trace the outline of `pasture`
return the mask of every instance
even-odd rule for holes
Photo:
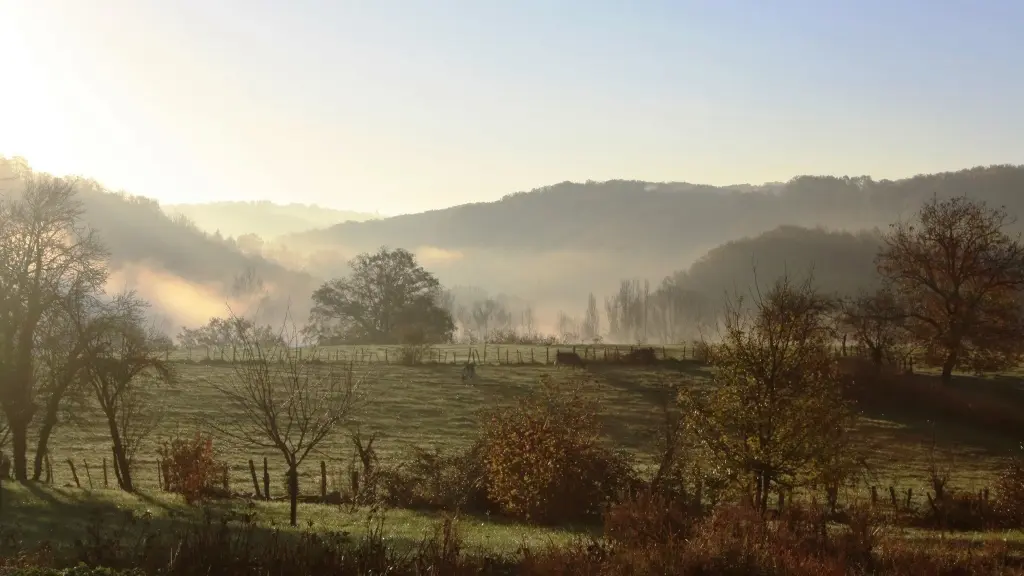
[[[476,435],[481,410],[507,405],[536,385],[544,374],[562,378],[585,378],[587,395],[600,403],[607,442],[632,451],[641,467],[656,463],[663,402],[671,401],[678,387],[697,386],[708,381],[711,373],[696,361],[678,361],[643,367],[591,361],[583,371],[546,364],[480,364],[475,381],[461,382],[461,364],[427,363],[411,366],[371,361],[356,364],[356,371],[370,374],[350,423],[337,431],[300,469],[302,493],[320,493],[320,461],[326,462],[330,484],[346,471],[354,452],[349,432],[357,428],[364,438],[376,435],[375,448],[382,461],[404,457],[413,447],[446,449],[466,446]],[[992,480],[987,472],[1016,440],[977,432],[951,424],[895,414],[866,413],[858,431],[869,444],[875,484],[910,487],[924,478],[934,457],[938,465],[956,468],[956,482],[982,488]],[[147,390],[154,404],[164,412],[160,425],[139,450],[135,466],[136,483],[143,489],[157,489],[157,446],[177,432],[211,431],[209,424],[239,417],[225,407],[215,383],[234,377],[231,364],[175,362],[178,378],[175,384]],[[102,460],[110,455],[108,432],[101,416],[84,407],[58,429],[50,445],[55,485],[69,485],[72,481],[68,458],[74,459],[82,485],[87,485],[86,465],[94,487],[102,486]],[[252,491],[248,460],[268,457],[276,495],[284,492],[284,468],[277,453],[220,443],[221,457],[230,465],[230,483],[234,491]],[[547,347],[488,346],[489,354],[508,353],[509,358],[547,355]],[[334,358],[367,358],[370,352],[364,347],[320,349]],[[579,348],[580,356],[601,357],[613,347]],[[451,359],[458,351],[464,359],[468,354],[466,346],[439,347]],[[1016,378],[984,384],[1019,391]],[[667,349],[669,358],[685,358],[683,348]],[[372,350],[382,359],[385,347]]]
[[[671,401],[677,388],[707,384],[711,375],[705,366],[689,359],[644,366],[591,362],[581,371],[540,363],[497,363],[497,350],[515,359],[532,350],[534,358],[547,353],[545,347],[494,346],[493,361],[478,366],[476,380],[463,383],[460,377],[462,361],[451,362],[457,351],[463,360],[469,354],[466,347],[448,347],[449,362],[404,365],[374,360],[383,356],[381,346],[373,359],[357,363],[356,371],[371,373],[351,421],[332,436],[300,467],[300,492],[312,496],[320,493],[320,462],[327,464],[329,492],[341,486],[355,454],[349,432],[358,429],[364,438],[376,435],[375,448],[383,464],[406,458],[414,447],[450,449],[467,446],[477,433],[481,411],[510,403],[539,384],[540,377],[585,378],[587,395],[599,403],[607,443],[628,449],[642,468],[656,465],[665,401]],[[17,525],[34,537],[61,540],[83,529],[91,514],[101,514],[112,523],[125,509],[162,518],[201,514],[159,490],[157,447],[176,433],[211,432],[210,422],[225,423],[240,416],[226,409],[215,384],[234,377],[232,365],[215,361],[198,363],[172,357],[178,376],[175,384],[146,389],[150,402],[164,411],[160,425],[138,451],[134,468],[138,497],[119,493],[111,473],[108,490],[103,489],[103,460],[110,457],[110,443],[103,417],[87,408],[76,409],[75,417],[58,428],[51,442],[53,486],[7,487],[0,525]],[[992,485],[995,470],[1015,439],[912,416],[870,412],[862,418],[857,432],[868,443],[872,475],[868,483],[884,494],[891,485],[902,494],[910,487],[923,503],[931,465],[953,469],[952,486],[976,491]],[[478,518],[468,520],[467,543],[489,553],[511,553],[521,545],[563,541],[578,530],[572,528],[550,529]],[[277,453],[227,443],[214,434],[220,458],[229,464],[231,490],[251,494],[250,458],[262,469],[262,457],[268,457],[273,497],[285,495],[284,464]],[[305,503],[299,511],[300,525],[356,534],[366,529],[364,512]],[[397,539],[412,542],[430,528],[437,515],[403,510],[388,511],[387,530]],[[254,502],[262,523],[279,526],[288,523],[286,502]],[[321,350],[332,353],[332,362],[368,358],[367,350],[350,347]],[[1019,392],[1019,379],[987,380],[983,385]],[[864,501],[869,495],[867,483],[843,496]],[[605,347],[584,350],[580,346],[580,356],[603,358]],[[244,500],[215,503],[218,508],[244,509]],[[82,489],[75,488],[68,460],[74,461]],[[669,358],[684,359],[683,349],[669,349]],[[968,534],[960,537],[1002,537]]]

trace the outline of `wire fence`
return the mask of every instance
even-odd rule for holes
[[[692,360],[701,358],[702,343],[665,346],[585,345],[519,345],[511,344],[415,346],[328,346],[312,348],[296,348],[278,349],[267,355],[273,362],[293,359],[327,363],[392,364],[457,364],[471,361],[480,364],[554,364],[557,352],[574,352],[586,361],[610,361],[624,359],[640,350],[649,350],[657,360]],[[201,347],[189,349],[180,348],[166,353],[169,361],[208,363],[228,363],[245,362],[252,359],[243,349],[229,347]]]

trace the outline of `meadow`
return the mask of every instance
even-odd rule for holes
[[[383,463],[402,461],[416,448],[460,449],[469,445],[479,429],[481,411],[510,404],[538,385],[542,376],[586,379],[586,395],[597,401],[607,443],[630,451],[641,469],[656,467],[665,402],[671,402],[680,387],[708,384],[710,370],[698,361],[686,359],[682,347],[669,350],[671,361],[649,366],[592,362],[582,371],[545,364],[479,364],[475,381],[461,381],[461,363],[429,363],[409,366],[370,360],[356,364],[356,371],[370,374],[351,420],[334,434],[300,468],[300,492],[309,496],[321,494],[321,461],[327,469],[328,491],[341,490],[355,454],[350,434],[357,429],[364,439],[375,436],[374,448]],[[190,362],[177,356],[174,363],[177,378],[174,384],[148,388],[149,401],[164,412],[159,426],[139,450],[133,470],[140,496],[119,494],[111,472],[104,490],[103,461],[110,456],[110,442],[103,418],[86,407],[77,408],[74,419],[58,428],[51,442],[52,486],[8,489],[6,497],[20,513],[8,509],[3,522],[31,523],[35,534],[67,531],[64,515],[38,514],[38,508],[77,509],[83,503],[189,514],[172,496],[159,492],[157,447],[176,434],[190,435],[197,430],[213,433],[210,422],[227,423],[240,416],[226,408],[215,384],[234,377],[232,364],[218,361]],[[870,471],[867,481],[843,495],[846,500],[866,501],[873,485],[884,495],[891,486],[902,496],[910,488],[916,504],[923,504],[932,467],[952,470],[951,485],[976,492],[994,485],[994,475],[1017,438],[905,411],[883,411],[865,410],[857,431],[868,447]],[[267,457],[275,498],[285,496],[284,464],[279,454],[216,440],[217,455],[230,466],[230,487],[237,494],[254,493],[248,460],[253,459],[262,477],[262,457]],[[487,520],[473,521],[469,541],[493,551],[508,552],[527,540],[561,538],[578,530],[570,527],[554,530]],[[358,530],[359,514],[346,514],[335,506],[307,505],[300,512],[299,519],[334,529]],[[954,386],[991,391],[1024,407],[1019,379],[1011,375],[983,380],[961,378]],[[422,530],[432,515],[397,510],[388,522],[400,535]],[[337,362],[368,357],[364,347],[320,349]],[[260,502],[266,522],[281,523],[286,517],[286,503]],[[527,350],[539,357],[547,347],[487,346],[516,358]],[[464,345],[442,348],[442,355],[468,354]],[[69,462],[74,462],[81,488],[76,487]],[[603,359],[607,347],[587,352]]]

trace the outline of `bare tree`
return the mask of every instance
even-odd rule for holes
[[[860,295],[842,302],[842,312],[839,320],[842,332],[853,336],[854,340],[867,350],[873,363],[879,367],[885,362],[894,363],[896,350],[904,342],[903,318],[894,295],[888,289],[882,289],[874,293]]]
[[[291,526],[295,526],[297,521],[298,469],[309,454],[331,435],[336,426],[348,418],[355,405],[358,391],[367,379],[367,373],[357,377],[352,363],[342,367],[332,364],[325,365],[311,361],[315,354],[307,354],[304,361],[296,355],[282,355],[279,346],[267,347],[247,328],[253,325],[232,314],[229,321],[237,330],[237,339],[248,361],[234,364],[233,377],[215,386],[225,399],[229,408],[238,412],[240,417],[227,423],[215,422],[213,428],[227,438],[246,446],[253,446],[278,451],[284,459],[288,470]],[[296,331],[289,335],[282,330],[281,342],[293,343]]]
[[[72,181],[46,176],[30,176],[25,178],[24,190],[15,197],[6,197],[0,204],[0,402],[10,428],[15,479],[23,482],[28,479],[27,454],[28,430],[38,410],[36,362],[34,350],[40,325],[47,312],[62,303],[70,291],[99,292],[108,276],[103,261],[107,255],[97,236],[79,224],[83,211],[75,196],[75,187]]]
[[[153,382],[152,377],[165,382],[173,382],[174,374],[160,349],[161,335],[146,325],[145,312],[149,304],[140,299],[131,291],[117,296],[108,304],[103,328],[88,343],[88,382],[97,404],[106,418],[113,448],[115,474],[122,490],[133,493],[132,468],[134,457],[140,444],[156,426],[159,414],[140,394],[143,385]]]
[[[590,293],[588,297],[588,303],[581,329],[583,339],[588,342],[595,341],[600,337],[600,314],[598,310],[597,301],[593,293]]]
[[[925,204],[917,216],[917,223],[895,223],[884,239],[884,246],[877,259],[878,270],[900,306],[907,330],[934,362],[942,367],[942,380],[948,383],[955,368],[996,369],[1016,364],[1024,351],[1024,309],[1021,304],[1024,291],[1024,245],[1018,235],[1011,236],[1005,229],[1014,222],[1004,209],[989,209],[984,203],[974,202],[965,197],[955,197],[947,200],[933,200]]]

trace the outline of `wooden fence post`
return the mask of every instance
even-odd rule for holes
[[[257,498],[262,499],[262,495],[257,475],[255,464],[253,459],[249,459],[249,466],[250,470],[255,493]]]
[[[327,477],[326,462],[322,460],[320,464],[321,476],[321,496],[322,500],[326,501],[327,495]]]
[[[69,465],[76,487],[81,488],[80,482],[76,472],[75,466],[72,459],[71,461],[70,457],[67,461]]]
[[[104,456],[103,461],[103,477],[104,489],[109,488],[108,477],[107,460]]]
[[[263,463],[263,474],[264,494],[264,498],[269,501],[271,497],[270,486],[270,477],[268,467],[268,458],[264,456]]]
[[[86,472],[88,482],[90,490],[94,489],[93,488],[93,483],[91,479],[91,475],[87,461],[83,459],[83,465]]]

